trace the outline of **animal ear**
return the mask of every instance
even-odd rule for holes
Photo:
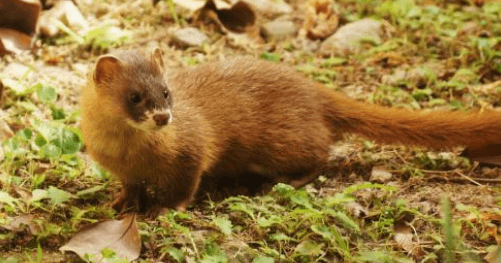
[[[122,61],[116,57],[112,55],[105,55],[100,57],[96,63],[95,69],[93,75],[94,80],[96,84],[99,84],[107,82],[111,82],[116,74],[118,69],[119,71],[122,65]]]
[[[164,65],[162,55],[162,51],[157,47],[156,47],[152,50],[151,55],[151,61],[155,63],[162,72],[164,71]]]

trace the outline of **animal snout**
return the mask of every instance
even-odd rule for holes
[[[153,120],[154,120],[157,126],[164,126],[164,125],[168,124],[169,118],[170,118],[170,114],[168,113],[163,113],[161,114],[157,114],[153,116]]]

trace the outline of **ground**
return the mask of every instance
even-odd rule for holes
[[[99,55],[118,49],[137,48],[145,51],[157,46],[162,49],[167,67],[180,68],[237,55],[248,55],[290,65],[301,74],[360,100],[392,107],[404,107],[417,110],[486,110],[499,108],[501,97],[501,3],[496,1],[467,1],[399,0],[385,1],[339,0],[334,5],[341,26],[367,17],[384,21],[385,32],[379,41],[366,40],[355,53],[321,53],[318,48],[323,40],[309,40],[297,35],[282,40],[259,43],[250,33],[248,40],[238,43],[216,25],[194,20],[193,15],[169,1],[162,0],[154,7],[150,1],[83,1],[77,1],[79,9],[93,28],[104,22],[129,33],[128,39],[102,40],[110,26],[100,26],[95,32],[104,34],[96,38],[89,34],[76,37],[63,33],[55,37],[38,39],[41,47],[34,54],[6,55],[0,61],[0,77],[5,87],[0,111],[2,144],[0,171],[0,262],[76,262],[79,257],[69,252],[64,254],[58,250],[83,226],[105,219],[117,218],[116,214],[107,204],[120,190],[119,182],[92,162],[86,153],[79,129],[78,97],[91,67]],[[383,145],[347,134],[346,139],[333,146],[330,170],[316,181],[296,191],[286,185],[275,185],[270,192],[247,196],[227,188],[201,192],[197,201],[184,212],[169,211],[155,220],[142,217],[137,218],[142,247],[139,262],[495,262],[500,236],[500,170],[470,161],[460,156],[462,147],[443,152],[396,145]],[[191,25],[208,35],[208,42],[200,47],[182,47],[171,42],[172,30]],[[294,11],[284,17],[301,29],[305,16],[304,1],[287,1]],[[259,14],[257,24],[273,20],[276,16]]]

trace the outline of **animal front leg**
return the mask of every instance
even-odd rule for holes
[[[123,187],[119,195],[112,203],[112,208],[120,213],[133,211],[138,212],[144,211],[145,207],[144,208],[144,203],[148,203],[144,199],[146,196],[146,191],[143,185],[129,184],[123,184]]]

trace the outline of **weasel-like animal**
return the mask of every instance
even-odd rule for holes
[[[124,190],[113,206],[118,210],[131,207],[140,212],[149,212],[164,208],[185,209],[193,198],[202,176],[247,176],[257,174],[297,187],[304,185],[318,176],[327,164],[329,147],[345,133],[353,133],[383,143],[395,143],[409,145],[419,145],[435,149],[443,149],[455,146],[466,146],[476,149],[501,142],[501,113],[492,110],[467,114],[460,112],[424,112],[384,107],[356,101],[308,79],[283,65],[247,58],[235,58],[181,70],[167,79],[160,50],[156,49],[147,57],[137,51],[122,52],[115,55],[105,55],[99,58],[84,90],[81,103],[82,113],[81,126],[88,152],[94,160],[121,180]]]

